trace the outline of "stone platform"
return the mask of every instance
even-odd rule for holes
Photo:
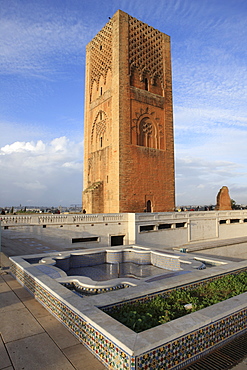
[[[11,370],[71,370],[75,369],[80,370],[102,370],[106,368],[73,336],[73,335],[38,302],[34,299],[28,291],[24,288],[9,274],[8,265],[8,258],[2,254],[2,270],[0,270],[0,370]]]

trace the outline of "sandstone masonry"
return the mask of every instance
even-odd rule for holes
[[[130,212],[136,213],[145,211],[150,212],[161,212],[174,210],[175,202],[173,122],[170,37],[165,34],[119,10],[93,39],[87,46],[86,67],[84,138],[84,178],[83,207],[87,213],[107,213]]]

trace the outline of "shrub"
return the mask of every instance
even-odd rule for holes
[[[220,277],[212,281],[206,282],[194,288],[179,288],[161,296],[160,295],[146,302],[127,303],[119,307],[113,308],[108,314],[128,327],[136,332],[140,332],[175,319],[183,316],[189,313],[194,312],[232,297],[243,293],[247,291],[247,271],[236,274],[231,274]],[[190,308],[186,307],[189,303]]]

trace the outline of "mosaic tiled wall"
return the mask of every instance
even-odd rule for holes
[[[75,289],[77,293],[82,296],[85,295],[91,295],[104,293],[112,291],[127,288],[131,286],[125,283],[119,284],[109,287],[103,287],[105,288],[98,287],[90,288],[82,286],[75,282],[70,282],[68,283],[62,283],[63,286],[70,289]]]
[[[70,256],[66,256],[68,257],[60,258],[55,258],[57,259],[53,258],[56,260],[56,264],[55,266],[61,269],[66,272],[67,271],[70,269]]]
[[[96,265],[100,264],[105,263],[106,256],[106,252],[96,252],[98,253],[88,254],[79,255],[75,254],[71,255],[70,260],[70,267],[73,268],[79,267]]]
[[[131,262],[139,264],[150,264],[151,262],[151,252],[149,251],[137,251],[133,250],[127,251],[129,250],[125,251],[124,250],[123,258],[123,262]]]
[[[109,369],[128,370],[126,369],[134,370],[134,359],[132,358],[124,351],[98,330],[84,320],[76,313],[73,310],[58,299],[42,286],[38,282],[38,281],[28,274],[22,269],[13,263],[11,266],[11,271],[22,284],[24,284],[35,297],[39,301],[57,318],[64,323],[73,334]]]
[[[89,254],[72,254],[63,258],[56,258],[56,267],[63,269],[64,271],[68,271],[71,268],[90,266],[106,263],[113,263],[130,262],[138,264],[152,264],[155,266],[170,270],[180,270],[180,263],[178,258],[173,258],[166,255],[165,254],[155,253],[151,251],[122,250],[121,250],[119,251],[107,251]]]
[[[221,344],[225,340],[230,338],[247,329],[246,318],[247,310],[244,309],[214,322],[209,325],[204,326],[197,330],[161,346],[144,353],[136,358],[136,370],[147,369],[179,369],[198,358],[199,358],[201,353],[209,352],[211,348]]]
[[[62,269],[62,270],[67,271],[71,268],[83,267],[101,264],[105,263],[106,253],[104,252],[97,252],[99,253],[91,254],[82,254],[84,255],[75,254],[62,258],[56,258],[56,264],[55,266]]]
[[[67,326],[90,351],[103,362],[106,367],[110,369],[127,370],[138,370],[179,369],[226,341],[242,333],[247,330],[246,314],[247,312],[246,308],[237,311],[227,316],[221,318],[208,325],[203,325],[199,328],[185,335],[163,344],[158,347],[152,348],[141,354],[131,356],[120,348],[117,344],[104,335],[91,324],[87,322],[71,308],[52,294],[36,279],[24,270],[14,263],[12,263],[11,270],[13,274],[19,279],[48,310]],[[189,286],[203,283],[203,281],[184,286],[185,290]],[[211,280],[218,277],[216,277],[207,280]],[[241,270],[235,271],[236,273]]]
[[[151,255],[151,263],[155,266],[175,271],[180,269],[180,263],[178,258],[173,258],[165,255],[153,253]]]
[[[123,261],[123,251],[121,250],[117,251],[107,251],[106,256],[106,262],[109,263],[122,263]]]

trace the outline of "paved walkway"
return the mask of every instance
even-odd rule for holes
[[[24,288],[9,274],[8,269],[3,268],[0,272],[0,370],[71,370],[75,369],[82,370],[102,370],[106,368],[56,319],[38,302],[33,298],[31,294]],[[8,266],[8,258],[2,255],[2,266]]]
[[[244,243],[247,243],[247,236],[242,236],[244,237],[239,237],[224,239],[215,239],[204,241],[187,243],[177,248],[186,248],[188,252],[192,253],[195,252],[205,249],[211,249],[225,246],[236,245]]]

